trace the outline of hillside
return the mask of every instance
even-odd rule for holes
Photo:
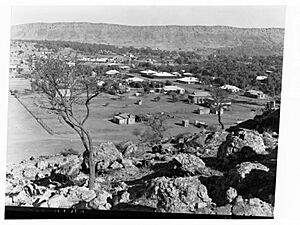
[[[73,41],[89,43],[100,43],[121,46],[146,47],[157,48],[165,50],[197,50],[203,52],[209,52],[219,50],[225,54],[235,54],[266,55],[277,54],[282,55],[283,49],[284,33],[284,29],[280,28],[239,28],[224,26],[131,26],[97,23],[34,23],[32,24],[25,24],[12,26],[11,33],[11,39],[30,40],[56,40]]]

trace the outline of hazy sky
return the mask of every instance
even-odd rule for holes
[[[15,6],[11,8],[11,25],[38,22],[82,22],[109,23],[129,25],[224,25],[242,27],[284,27],[285,23],[285,6]]]

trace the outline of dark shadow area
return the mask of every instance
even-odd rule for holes
[[[272,173],[273,172],[268,172],[261,170],[254,169],[248,174],[247,174],[246,178],[241,181],[235,188],[237,189],[238,193],[244,197],[252,197],[250,198],[256,197],[264,201],[273,205],[274,207],[274,199],[269,195],[275,196],[275,192],[276,174]]]
[[[141,205],[137,205],[128,203],[120,203],[110,209],[113,211],[124,211],[141,212],[155,212],[156,209],[155,208]]]
[[[258,106],[259,106],[263,105],[259,103],[253,101],[241,100],[232,99],[232,101],[231,99],[232,103],[242,104],[246,104]],[[254,101],[254,98],[253,99]]]
[[[95,210],[73,209],[51,208],[41,208],[25,207],[5,206],[5,219],[131,219],[147,219],[145,218],[154,219],[273,219],[273,217],[244,216],[237,216],[215,215],[191,214],[169,213],[143,212],[145,211],[136,212],[132,211],[112,210],[109,211],[105,210]]]
[[[182,175],[178,169],[176,169],[176,165],[174,161],[169,161],[171,162],[161,163],[157,163],[149,168],[154,172],[150,174],[143,177],[139,179],[129,181],[125,181],[126,184],[129,185],[133,185],[140,184],[146,181],[153,179],[157,177],[164,177],[162,176],[169,177],[178,176]]]
[[[261,115],[258,115],[253,118],[255,119],[250,119],[238,124],[238,125],[230,127],[226,131],[230,132],[234,132],[236,130],[241,128],[257,130],[259,133],[263,133],[265,131],[275,131],[278,135],[279,131],[279,127],[280,111],[278,108],[277,110],[270,112],[266,112]]]
[[[228,190],[229,186],[229,184],[224,176],[216,176],[204,177],[200,176],[200,178],[199,178],[202,184],[206,186],[208,194],[208,195],[217,206],[221,206],[226,204],[226,191]]]
[[[113,118],[111,119],[108,120],[108,121],[114,124],[118,124],[116,123],[115,123]]]
[[[50,185],[50,184],[55,185],[57,189],[59,188],[63,188],[65,187],[74,185],[73,181],[68,176],[61,174],[56,174],[53,170],[50,175],[50,176],[32,181],[35,184],[40,186],[44,186],[46,187]]]
[[[181,123],[175,122],[177,123],[173,123],[178,126],[183,127],[182,123]]]

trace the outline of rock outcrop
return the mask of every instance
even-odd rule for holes
[[[252,130],[240,129],[236,131],[232,134],[228,134],[226,138],[226,141],[221,144],[218,151],[217,158],[222,161],[234,160],[239,158],[242,159],[248,159],[253,157],[257,155],[265,155],[269,153],[266,151],[266,147],[264,144],[263,137],[257,132]]]
[[[96,172],[101,172],[105,171],[108,167],[112,166],[116,168],[119,168],[123,166],[116,165],[116,164],[122,161],[123,157],[121,153],[112,142],[104,142],[99,145],[94,147],[93,154],[94,165],[96,166]],[[86,170],[89,168],[89,162],[88,164],[89,158],[89,152],[85,151],[83,154],[84,159],[82,165],[83,169]]]
[[[187,213],[194,212],[200,208],[205,207],[212,202],[208,195],[206,187],[201,183],[198,177],[175,178],[158,177],[160,178],[153,179],[150,184],[146,190],[146,194],[149,199],[156,202],[157,211],[168,212]]]
[[[152,148],[144,144],[140,147],[132,142],[124,142],[116,146],[110,142],[103,143],[94,148],[94,161],[97,171],[94,190],[89,190],[88,185],[89,178],[88,155],[87,151],[83,155],[71,154],[63,154],[45,157],[31,158],[27,160],[23,160],[20,164],[7,167],[5,204],[15,206],[47,207],[104,210],[129,210],[159,212],[182,213],[240,216],[255,216],[272,217],[274,204],[276,172],[276,162],[278,146],[276,136],[266,133],[261,134],[256,131],[244,129],[235,129],[232,133],[222,132],[202,132],[198,134],[188,134],[180,135]]]

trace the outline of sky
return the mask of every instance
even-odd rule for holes
[[[246,28],[256,27],[260,28],[265,27],[274,27],[285,28],[285,6],[226,6],[160,6],[129,6],[124,6],[13,6],[11,9],[11,25],[40,22],[82,22],[107,23],[129,25],[223,25],[239,27],[248,27]]]

